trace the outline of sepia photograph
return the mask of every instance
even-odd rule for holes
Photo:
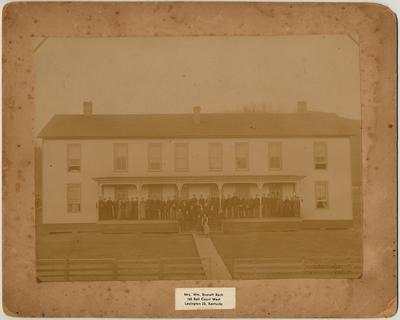
[[[35,83],[35,157],[36,277],[39,282],[77,281],[195,280],[231,280],[313,278],[360,278],[363,272],[362,241],[362,205],[361,124],[359,46],[357,34],[335,35],[257,36],[188,36],[103,38],[32,37],[33,68]]]

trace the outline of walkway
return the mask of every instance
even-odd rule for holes
[[[210,265],[207,274],[208,279],[213,280],[231,280],[232,278],[227,268],[222,259],[218,253],[211,239],[205,236],[193,233],[193,238],[197,248],[198,253],[201,258],[210,258]]]

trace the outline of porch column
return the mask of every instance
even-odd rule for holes
[[[218,215],[220,215],[222,210],[222,206],[221,208],[222,202],[222,195],[223,183],[217,183],[217,185],[219,196],[219,206]]]
[[[259,196],[260,201],[259,212],[258,211],[259,218],[262,218],[263,207],[262,194],[262,190],[264,183],[260,182],[259,183],[258,181],[257,186],[259,192],[260,198]]]
[[[98,184],[98,197],[102,196],[103,194],[103,184],[99,183]]]
[[[302,216],[302,212],[303,198],[299,196],[302,192],[303,188],[303,180],[297,180],[294,185],[294,190],[296,194],[296,196],[299,202],[299,218],[303,217]]]
[[[141,198],[142,186],[144,186],[140,183],[137,183],[136,185],[138,197],[137,196],[138,202],[138,220],[141,220],[142,213],[141,210],[141,200],[142,196]]]
[[[96,206],[97,216],[98,221],[100,219],[99,217],[100,215],[99,208],[100,210],[99,205],[100,196],[101,198],[103,195],[103,187],[102,183],[98,183],[98,199],[96,201],[95,208]]]
[[[180,200],[181,196],[182,189],[183,187],[183,183],[176,183],[177,191],[177,200]]]

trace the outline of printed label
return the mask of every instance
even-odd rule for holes
[[[235,288],[175,288],[175,310],[204,310],[227,309],[235,309],[236,303],[236,292]]]

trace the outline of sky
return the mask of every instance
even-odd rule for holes
[[[193,112],[193,106],[201,106],[201,112],[238,112],[247,106],[265,107],[272,112],[295,112],[298,101],[307,101],[308,110],[336,113],[347,118],[360,119],[359,47],[354,37],[346,35],[304,35],[298,36],[242,36],[95,38],[33,38],[32,49],[34,59],[36,132],[42,129],[54,114],[81,114],[83,101],[92,101],[94,114],[175,113]]]

